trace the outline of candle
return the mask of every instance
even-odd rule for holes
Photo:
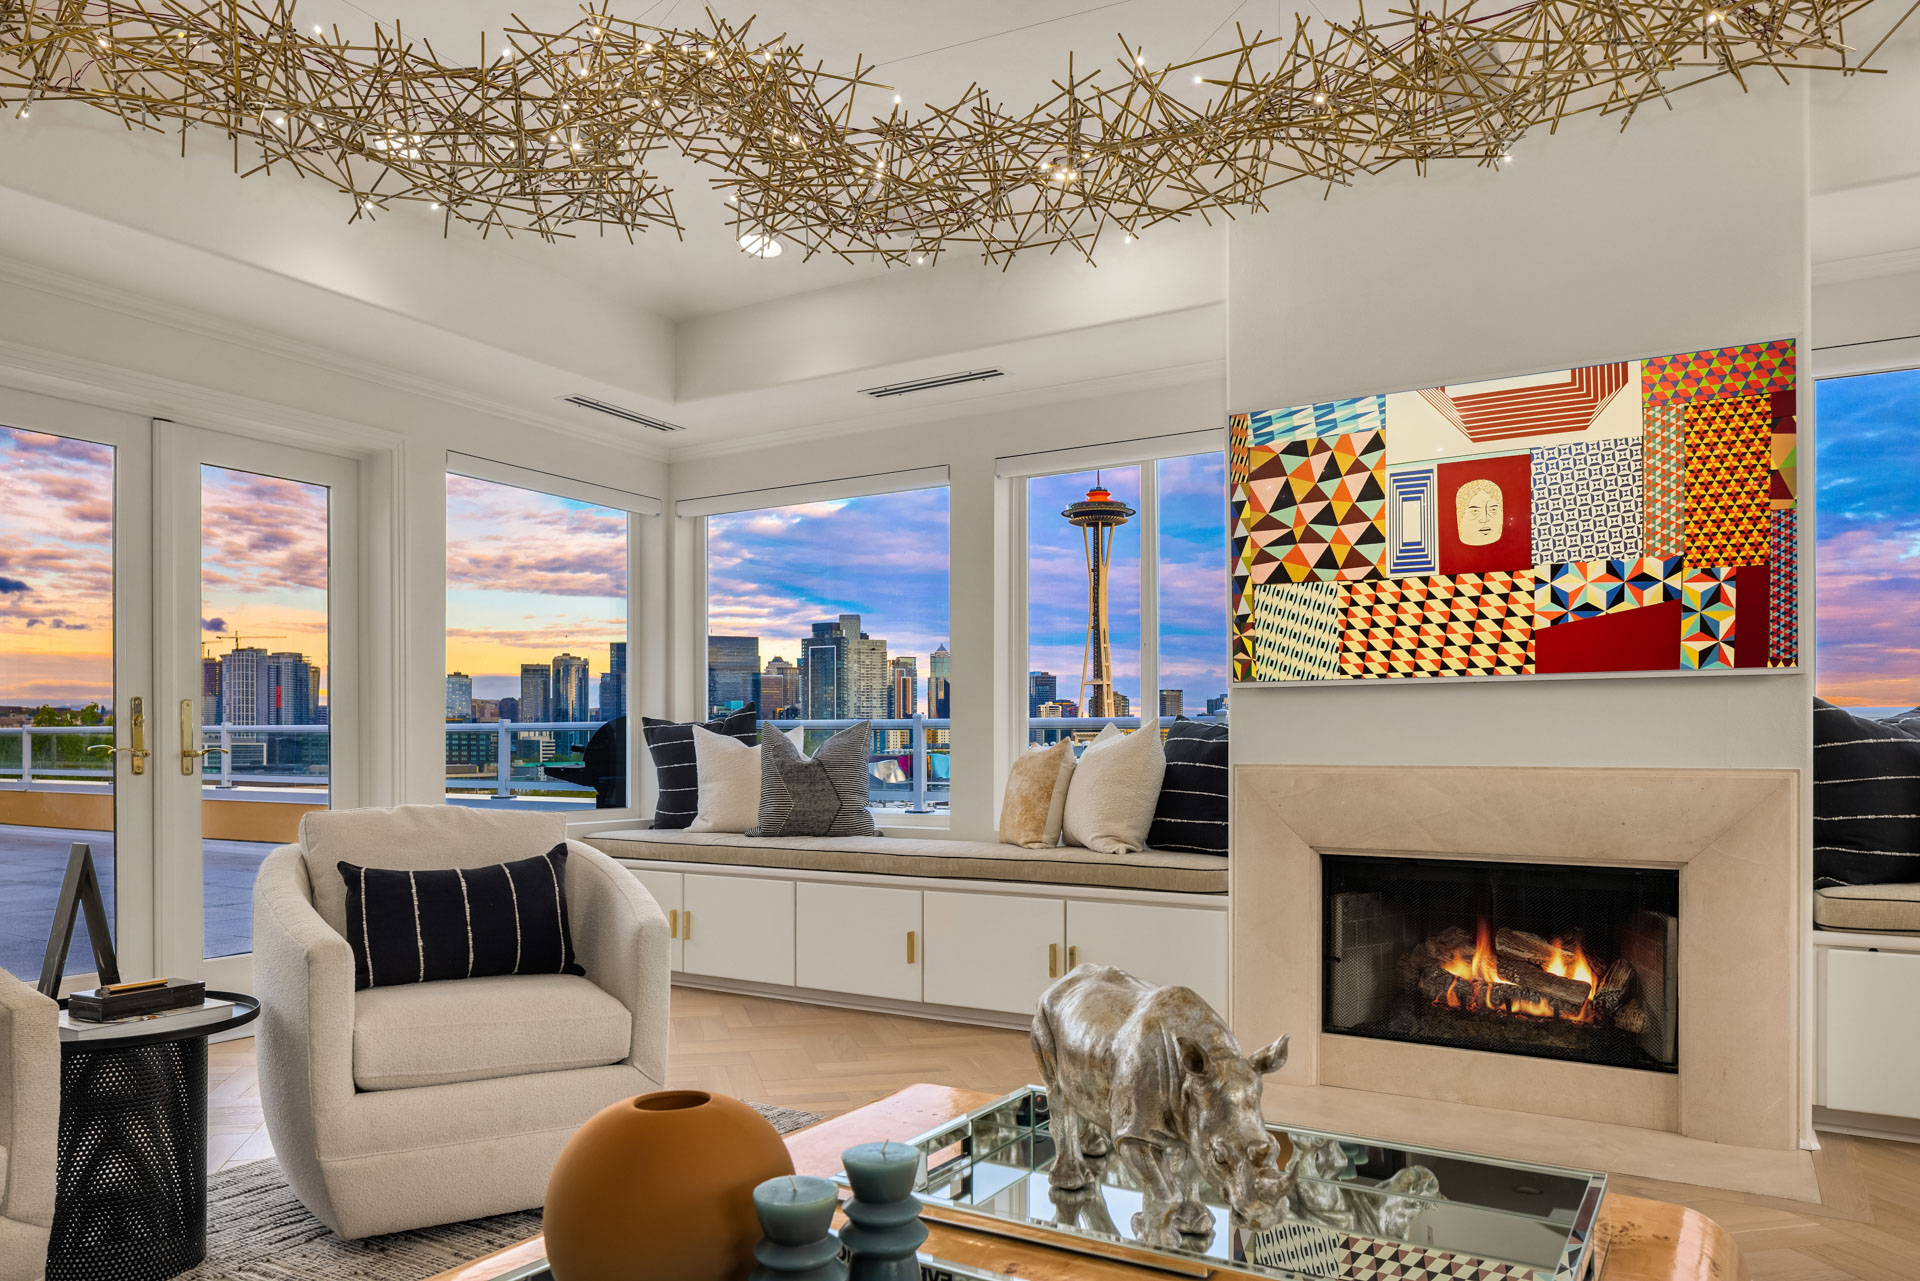
[[[841,1158],[856,1198],[874,1204],[898,1202],[910,1197],[919,1168],[920,1153],[913,1145],[894,1141],[868,1142],[846,1149]]]
[[[756,1213],[769,1240],[785,1245],[804,1245],[823,1239],[827,1234],[838,1205],[838,1188],[828,1179],[802,1175],[785,1175],[768,1180],[755,1187],[752,1194]]]

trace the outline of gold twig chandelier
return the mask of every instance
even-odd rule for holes
[[[976,86],[950,106],[911,111],[860,62],[843,74],[806,63],[800,46],[714,17],[699,29],[655,27],[590,8],[564,31],[514,25],[472,65],[445,62],[394,24],[361,43],[299,22],[287,0],[0,0],[0,104],[23,119],[40,100],[83,101],[142,129],[208,127],[226,132],[242,175],[286,167],[334,185],[354,201],[354,219],[416,201],[470,227],[557,237],[594,225],[625,233],[680,226],[669,188],[644,166],[656,149],[671,148],[707,166],[744,249],[771,254],[786,240],[806,252],[911,264],[962,246],[1002,264],[1020,250],[1069,247],[1091,259],[1102,235],[1133,237],[1161,221],[1262,208],[1265,192],[1294,180],[1337,186],[1397,164],[1461,158],[1497,166],[1527,132],[1590,111],[1622,118],[1708,80],[1786,77],[1788,70],[1851,70],[1843,26],[1872,0],[1776,0],[1747,4],[1546,0],[1393,10],[1386,21],[1297,22],[1290,36],[1239,35],[1234,46],[1182,63],[1153,65],[1125,40],[1113,71],[1080,71],[1071,57],[1051,99],[1011,113]],[[855,114],[878,94],[886,114]]]

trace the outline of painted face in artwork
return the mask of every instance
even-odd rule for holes
[[[1459,541],[1466,546],[1484,546],[1497,542],[1501,536],[1504,516],[1502,492],[1498,484],[1489,479],[1479,478],[1463,484],[1456,493],[1456,509]]]

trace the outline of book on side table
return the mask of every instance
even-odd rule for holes
[[[1596,1235],[1597,1281],[1714,1281],[1746,1275],[1738,1247],[1717,1223],[1687,1207],[1607,1192],[1600,1207]],[[930,1237],[923,1248],[922,1281],[972,1277],[1015,1277],[1031,1281],[1164,1281],[1169,1272],[1128,1262],[1073,1253],[960,1222],[929,1218]],[[905,1142],[974,1115],[998,1101],[995,1094],[923,1083],[789,1135],[786,1140],[798,1173],[831,1177],[841,1170],[840,1154],[852,1145],[885,1139]],[[542,1239],[537,1237],[436,1277],[435,1281],[548,1281]],[[1205,1281],[1230,1281],[1248,1275],[1239,1268],[1202,1266]],[[1300,1272],[1336,1281],[1342,1274]]]
[[[59,1018],[59,1033],[61,1041],[78,1041],[103,1040],[138,1033],[184,1030],[197,1026],[217,1023],[232,1016],[237,1005],[233,1000],[210,999],[195,1005],[96,1022],[74,1018],[69,1010],[62,1008]]]

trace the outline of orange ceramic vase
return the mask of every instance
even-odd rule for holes
[[[774,1127],[750,1106],[726,1096],[686,1090],[654,1092],[611,1105],[594,1116],[567,1142],[548,1183],[543,1228],[549,1264],[555,1281],[741,1281],[754,1267],[752,1248],[762,1236],[752,1202],[752,1188],[765,1180],[795,1172],[789,1151]]]

